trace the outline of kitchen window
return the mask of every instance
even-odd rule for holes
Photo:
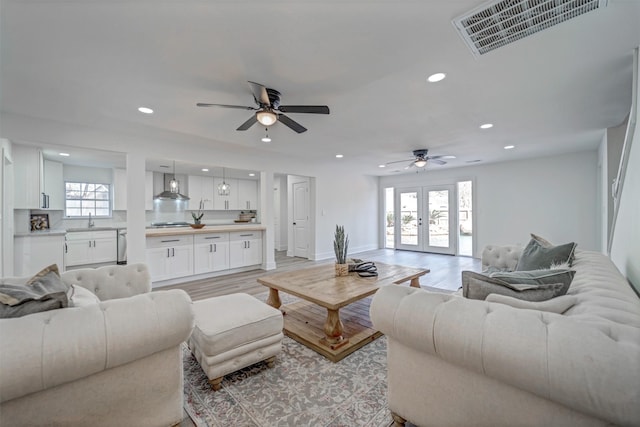
[[[71,182],[65,182],[65,217],[110,217],[111,213],[111,184]]]

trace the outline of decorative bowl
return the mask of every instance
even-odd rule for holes
[[[192,228],[196,229],[200,229],[204,227],[206,225],[204,224],[189,224]]]

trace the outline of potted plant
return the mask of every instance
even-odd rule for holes
[[[204,203],[202,199],[201,199],[199,203],[199,208],[197,212],[191,212],[192,217],[194,221],[194,223],[189,225],[193,228],[199,229],[205,226],[201,222],[201,220],[204,214],[202,211],[204,207]]]
[[[347,261],[348,244],[349,242],[348,235],[346,235],[344,231],[344,227],[336,225],[336,228],[334,236],[334,249],[336,257],[336,262],[335,266],[336,276],[344,276],[348,275],[349,271]]]

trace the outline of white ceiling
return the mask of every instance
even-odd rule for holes
[[[386,175],[403,167],[380,169],[378,164],[409,158],[412,150],[427,147],[430,155],[456,155],[445,167],[430,164],[429,168],[460,167],[474,160],[492,162],[592,149],[600,142],[603,129],[621,124],[628,113],[631,100],[632,49],[640,44],[640,0],[610,0],[606,8],[591,12],[474,59],[450,21],[484,3],[477,0],[400,1],[396,0],[341,1],[91,0],[1,0],[1,110],[6,112],[98,127],[114,126],[121,132],[158,128],[252,148],[264,159],[284,153],[308,162],[348,164],[361,174]],[[280,123],[270,127],[271,144],[260,142],[265,130],[256,125],[244,133],[234,130],[251,115],[245,110],[195,107],[196,102],[253,105],[247,79],[281,91],[283,105],[329,105],[331,115],[288,114],[310,130],[298,135]],[[448,77],[440,83],[426,83],[427,75],[444,71]],[[153,116],[138,113],[139,105],[155,109]],[[493,122],[494,128],[482,131],[478,125]],[[508,143],[517,146],[512,150],[503,150]],[[346,157],[336,161],[337,152]]]

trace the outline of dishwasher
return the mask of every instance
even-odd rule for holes
[[[127,264],[127,228],[117,229],[117,264]]]

